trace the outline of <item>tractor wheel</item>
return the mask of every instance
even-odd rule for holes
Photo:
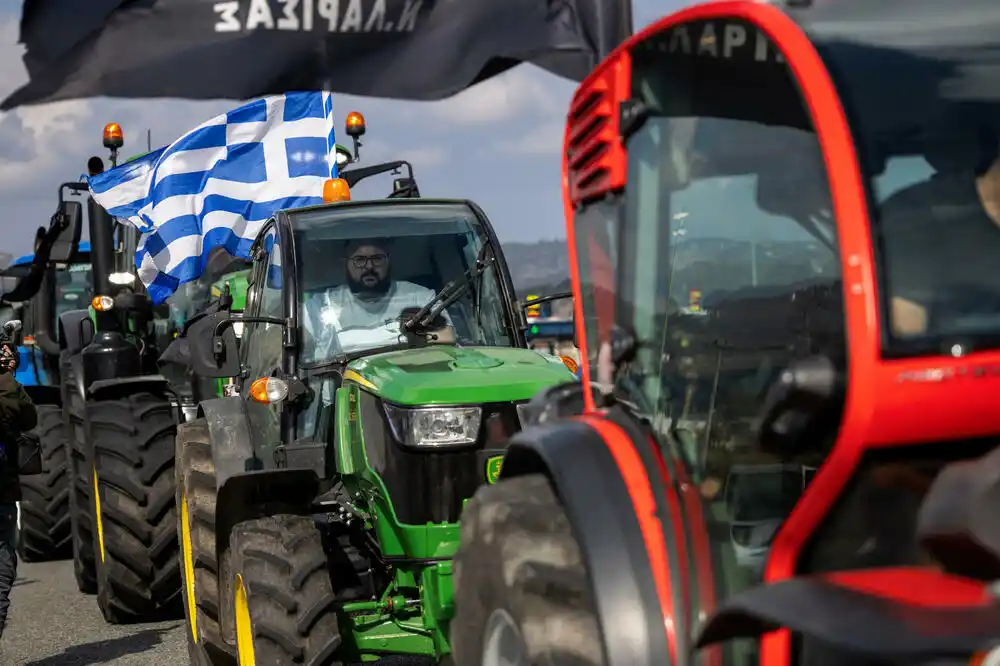
[[[35,431],[40,438],[43,470],[42,474],[21,476],[20,483],[22,491],[20,529],[18,552],[25,561],[38,562],[66,559],[72,555],[69,503],[71,484],[62,410],[58,405],[42,404],[37,406],[38,425]]]
[[[235,663],[235,651],[223,638],[220,626],[219,591],[219,566],[217,561],[215,522],[217,502],[216,476],[206,419],[200,418],[178,426],[176,441],[177,481],[176,504],[178,508],[177,532],[183,558],[181,570],[190,662],[192,666],[215,666]]]
[[[482,487],[468,503],[461,518],[461,544],[454,561],[456,614],[450,629],[454,661],[459,664],[494,664],[509,663],[554,666],[590,666],[604,662],[597,616],[584,562],[565,512],[545,475],[528,475]]]
[[[232,608],[234,618],[239,665],[264,664],[271,666],[291,666],[296,663],[314,666],[338,666],[342,663],[337,654],[341,641],[336,611],[337,601],[321,536],[311,518],[291,515],[280,515],[240,522],[230,535]]]
[[[180,616],[182,605],[176,524],[174,462],[176,425],[174,411],[166,396],[137,392],[124,398],[87,402],[89,432],[93,446],[94,517],[97,528],[97,564],[98,604],[106,621],[112,624],[134,623]]]
[[[97,589],[91,490],[93,483],[92,466],[87,456],[85,433],[85,402],[77,387],[69,356],[65,355],[62,363],[63,377],[63,413],[71,479],[70,508],[71,538],[75,577],[79,591],[88,594],[95,594]]]

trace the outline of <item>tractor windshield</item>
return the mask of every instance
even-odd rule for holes
[[[55,315],[56,319],[65,312],[89,308],[92,289],[91,267],[90,263],[74,263],[63,269],[57,270],[55,282]]]
[[[464,284],[457,298],[446,305],[428,326],[440,340],[464,345],[511,346],[515,331],[485,225],[466,202],[401,201],[395,202],[365,202],[325,207],[292,214],[301,302],[299,315],[304,332],[303,361],[312,364],[324,363],[339,357],[408,343],[401,324],[431,302],[448,283]]]

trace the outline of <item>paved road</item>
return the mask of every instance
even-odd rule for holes
[[[182,620],[126,626],[109,626],[100,614],[94,597],[77,592],[71,561],[39,564],[19,563],[19,576],[14,589],[9,624],[0,643],[0,666],[88,666],[97,664],[115,666],[148,666],[152,665],[187,666],[188,660]],[[367,666],[431,666],[427,658],[397,657],[386,658]]]
[[[103,620],[94,597],[77,592],[71,562],[28,564],[22,562],[13,595],[9,624],[0,643],[0,663],[4,666],[87,666],[97,664],[119,666],[147,666],[151,664],[187,665],[187,656],[182,621],[126,626],[110,626]]]

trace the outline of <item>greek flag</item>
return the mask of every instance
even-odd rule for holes
[[[156,305],[162,303],[183,283],[197,279],[203,271],[210,251],[221,246],[234,256],[249,259],[249,250],[263,223],[278,210],[322,203],[323,182],[337,175],[331,94],[324,92],[300,92],[261,98],[207,121],[174,142],[88,180],[92,197],[114,217],[129,220],[143,233],[136,256],[137,273]]]

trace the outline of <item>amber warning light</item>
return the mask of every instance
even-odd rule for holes
[[[350,188],[346,180],[339,178],[329,179],[324,183],[323,194],[323,202],[332,203],[351,200]]]
[[[366,122],[362,114],[353,110],[346,117],[345,122],[347,135],[353,138],[359,137],[365,134],[366,130]]]
[[[113,149],[117,149],[122,147],[124,142],[123,131],[121,127],[118,123],[109,123],[104,127],[103,134],[103,143],[106,148]]]

